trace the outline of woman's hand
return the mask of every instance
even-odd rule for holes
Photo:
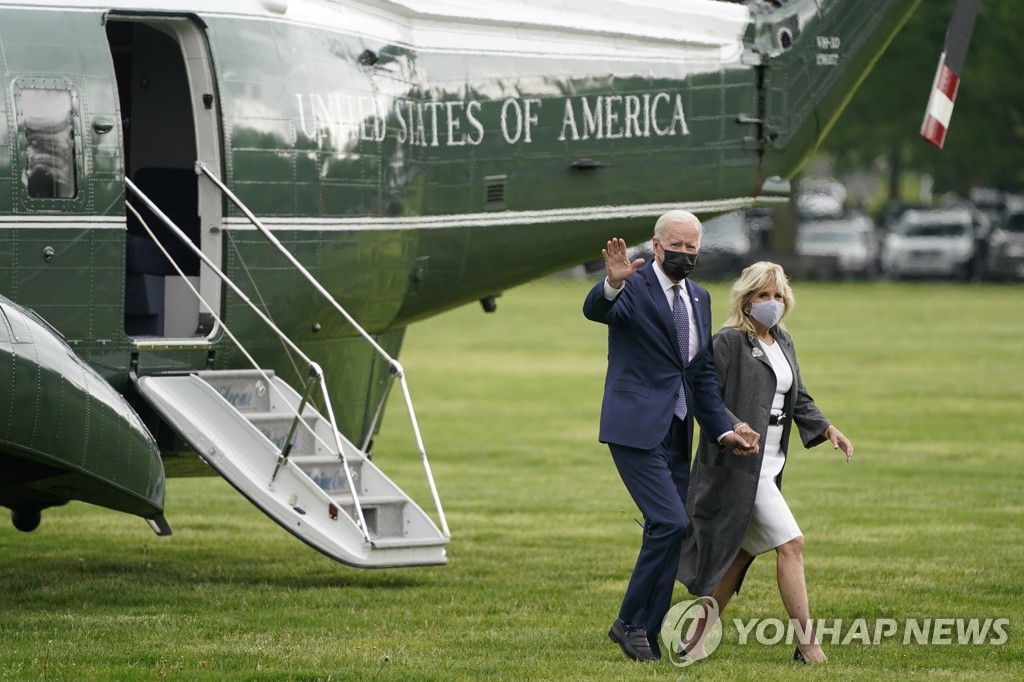
[[[826,429],[825,436],[832,444],[834,449],[842,450],[846,457],[847,462],[851,461],[854,452],[854,448],[851,442],[840,430],[831,425]]]

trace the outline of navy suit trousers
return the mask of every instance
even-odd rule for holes
[[[645,628],[653,651],[660,652],[657,640],[664,618],[670,607],[680,556],[681,544],[688,525],[685,506],[690,473],[691,429],[685,422],[673,417],[668,433],[660,444],[649,451],[609,443],[609,448],[621,478],[645,520],[642,544],[618,617],[625,622]]]

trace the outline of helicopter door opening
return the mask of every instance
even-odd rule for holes
[[[106,29],[114,64],[120,102],[125,175],[214,262],[220,263],[221,199],[196,172],[197,160],[215,168],[220,168],[218,131],[212,71],[203,31],[187,18],[109,16]],[[140,216],[127,209],[125,304],[125,332],[137,341],[168,338],[205,340],[214,333],[212,317],[189,286],[196,287],[211,307],[220,307],[219,282],[197,256],[132,192],[126,190],[126,199]]]

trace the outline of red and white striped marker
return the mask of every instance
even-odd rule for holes
[[[946,55],[944,51],[940,60],[927,106],[924,120],[921,129],[921,135],[929,142],[941,150],[943,146],[954,106],[960,80],[959,76],[946,66]]]
[[[942,148],[946,137],[964,65],[967,50],[980,4],[980,0],[956,0],[933,84],[920,134],[929,142],[938,148]]]

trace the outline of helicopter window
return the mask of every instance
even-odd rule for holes
[[[26,158],[24,181],[30,198],[39,199],[63,199],[75,197],[77,192],[75,169],[75,145],[73,121],[72,95],[70,91],[53,89],[25,89],[20,92],[21,115],[24,126]]]

